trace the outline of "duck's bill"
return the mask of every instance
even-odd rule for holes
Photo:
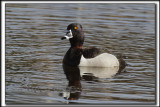
[[[72,35],[72,31],[71,30],[67,30],[66,35],[65,37],[64,35],[61,39],[61,40],[68,39],[72,38],[73,36]]]

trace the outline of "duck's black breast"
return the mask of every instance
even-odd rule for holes
[[[63,64],[71,66],[78,66],[79,65],[82,54],[82,49],[78,49],[70,48],[65,55],[63,60]]]

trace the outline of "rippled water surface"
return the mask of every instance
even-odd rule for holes
[[[64,4],[44,3],[40,4],[24,3],[19,4],[6,4],[5,48],[6,78],[6,104],[66,104],[70,103],[79,104],[155,104],[155,77],[156,79],[155,59],[155,4],[106,4],[108,3],[100,4]],[[115,53],[122,53],[128,57],[124,60],[131,66],[126,67],[126,72],[116,73],[113,69],[93,68],[73,68],[71,73],[64,73],[64,70],[62,66],[62,61],[63,57],[70,46],[68,40],[60,40],[61,37],[64,36],[67,25],[74,22],[82,24],[85,34],[85,40],[84,47],[96,46],[105,48]],[[69,86],[79,87],[79,89],[75,89]]]

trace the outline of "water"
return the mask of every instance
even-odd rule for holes
[[[5,45],[6,53],[5,51],[6,73],[6,98],[5,100],[7,105],[14,104],[73,104],[148,104],[155,104],[155,84],[156,80],[155,57],[155,4],[106,4],[61,4],[43,3],[41,4],[24,3],[20,4],[6,4],[6,26]],[[63,57],[70,46],[68,40],[61,41],[60,38],[65,35],[65,32],[67,25],[74,22],[82,24],[85,34],[85,40],[84,47],[88,47],[93,46],[106,48],[115,53],[122,53],[127,57],[126,62],[132,66],[126,67],[126,72],[122,72],[117,74],[116,70],[107,70],[100,68],[72,68],[71,73],[65,74],[62,65],[62,61]]]

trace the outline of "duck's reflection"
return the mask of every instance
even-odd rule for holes
[[[65,99],[70,100],[78,100],[81,94],[82,88],[81,83],[81,79],[89,81],[93,81],[98,78],[111,78],[117,74],[120,74],[123,70],[124,72],[124,67],[123,69],[118,67],[108,68],[89,67],[75,67],[64,65],[63,64],[63,68],[65,75],[66,73],[66,77],[68,80],[68,86],[65,91],[60,95],[63,96]]]
[[[68,79],[68,86],[65,91],[65,93],[64,91],[62,95],[65,99],[70,100],[78,100],[80,96],[82,88],[81,90],[82,86],[81,88],[80,78],[81,80],[80,73],[80,69],[78,67],[74,67],[63,65],[63,69],[65,74],[66,74],[66,78]]]

